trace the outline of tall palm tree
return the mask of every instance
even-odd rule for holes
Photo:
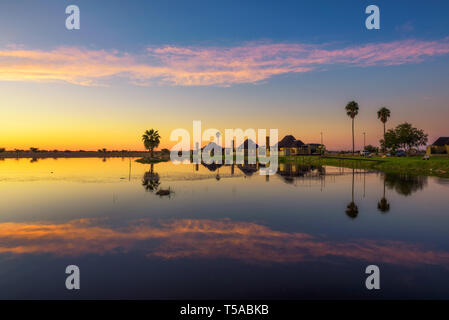
[[[153,154],[154,148],[158,148],[160,141],[160,136],[157,130],[151,129],[150,130],[146,130],[144,134],[143,133],[142,138],[145,148],[149,150],[150,152],[151,158],[153,158]]]
[[[355,149],[354,130],[354,119],[358,113],[359,107],[358,103],[354,101],[350,101],[346,106],[345,109],[347,114],[352,120],[352,152],[354,156],[355,154]]]
[[[386,124],[386,123],[391,114],[391,112],[387,107],[383,107],[377,111],[377,116],[379,120],[383,123],[383,129],[384,133],[383,136],[385,142]]]

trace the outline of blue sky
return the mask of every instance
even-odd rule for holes
[[[127,50],[133,50],[153,44],[229,44],[235,42],[269,39],[275,41],[297,41],[313,43],[340,41],[351,43],[364,43],[372,41],[383,41],[410,37],[427,38],[439,38],[447,36],[449,25],[447,14],[449,10],[449,1],[407,1],[403,0],[385,1],[366,1],[354,0],[332,1],[224,1],[217,0],[201,1],[170,0],[162,1],[123,1],[117,0],[99,1],[85,0],[71,1],[49,0],[37,1],[8,0],[0,2],[0,27],[2,31],[1,44],[15,43],[19,42],[35,47],[43,47],[61,45],[78,45]],[[78,5],[81,10],[82,27],[80,31],[69,33],[63,28],[65,19],[64,8],[72,3]],[[364,25],[366,5],[377,4],[381,11],[381,31],[368,31]]]

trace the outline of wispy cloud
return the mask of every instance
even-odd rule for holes
[[[102,85],[112,78],[123,78],[132,83],[142,85],[217,86],[227,86],[244,83],[256,83],[278,75],[290,73],[300,73],[326,69],[334,65],[356,66],[360,67],[375,66],[388,66],[422,62],[425,58],[449,54],[449,37],[437,41],[407,40],[336,48],[330,45],[316,45],[292,43],[269,43],[253,42],[231,47],[205,47],[191,46],[187,47],[173,46],[150,47],[140,54],[134,54],[103,50],[93,50],[71,47],[63,47],[48,51],[10,47],[0,51],[0,81],[62,81],[82,85]]]

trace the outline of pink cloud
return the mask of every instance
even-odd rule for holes
[[[123,78],[134,84],[146,85],[150,84],[190,86],[227,86],[244,83],[255,83],[269,79],[274,76],[290,73],[300,73],[323,69],[333,65],[341,65],[362,67],[375,66],[388,66],[423,62],[425,58],[449,54],[449,37],[435,41],[409,40],[333,48],[329,45],[318,45],[291,43],[267,43],[253,42],[231,47],[204,47],[192,46],[186,47],[172,46],[150,47],[140,54],[121,53],[117,51],[93,50],[71,47],[62,47],[50,51],[30,50],[15,46],[0,51],[0,81],[62,81],[82,85],[97,85],[106,83],[109,78]]]

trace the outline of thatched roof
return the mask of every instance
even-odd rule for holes
[[[431,145],[436,146],[442,146],[449,145],[449,137],[441,137],[439,138]]]
[[[297,148],[303,146],[304,144],[301,140],[297,140],[294,136],[290,135],[286,135],[280,142],[279,140],[278,145],[277,143],[278,148]]]
[[[255,148],[254,149],[258,148],[258,147],[257,143],[256,143],[250,139],[246,139],[237,149],[241,150],[242,149],[247,150],[251,148]]]

